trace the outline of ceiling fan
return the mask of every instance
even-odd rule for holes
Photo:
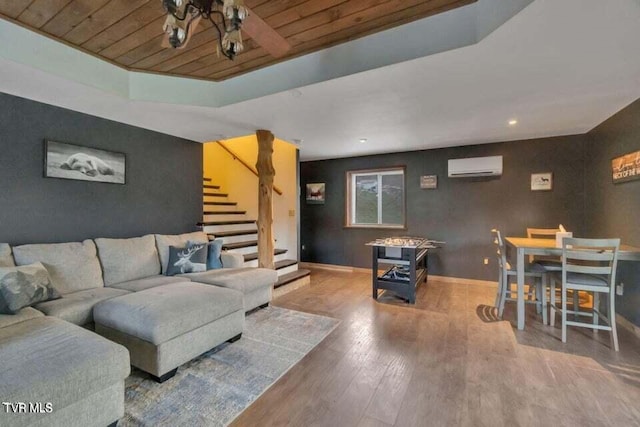
[[[290,44],[262,19],[243,4],[243,0],[162,0],[163,7],[167,13],[167,17],[163,27],[166,33],[162,42],[162,47],[180,49],[186,46],[198,25],[201,19],[209,20],[218,33],[218,40],[219,52],[231,60],[244,49],[241,31],[245,32],[270,54],[275,57],[283,57],[291,48]]]

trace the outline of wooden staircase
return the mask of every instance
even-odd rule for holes
[[[238,207],[238,203],[228,200],[229,194],[220,192],[220,186],[212,184],[211,178],[204,177],[203,183],[203,220],[197,224],[208,234],[210,239],[223,239],[222,249],[229,252],[242,254],[245,261],[245,267],[258,267],[258,248],[256,219],[248,217],[247,212]],[[287,249],[274,249],[275,268],[278,273],[279,280],[274,288],[280,288],[309,276],[310,271],[298,269],[298,260],[286,259]]]

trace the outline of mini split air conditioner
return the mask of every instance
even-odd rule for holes
[[[492,156],[490,157],[484,157],[457,159],[452,159],[448,160],[448,178],[454,178],[480,177],[491,176],[501,176],[503,169],[503,156]]]

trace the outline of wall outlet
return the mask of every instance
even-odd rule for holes
[[[484,265],[489,265],[489,258],[484,258],[484,259],[483,261]]]
[[[618,296],[622,296],[624,292],[624,284],[622,281],[620,284],[616,286],[616,293]]]
[[[304,250],[302,251],[306,250],[306,246],[305,245],[301,245],[301,250]]]
[[[295,210],[289,210],[289,217],[295,217]]]

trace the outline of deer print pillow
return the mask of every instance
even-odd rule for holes
[[[172,276],[179,274],[184,274],[202,272],[207,270],[207,244],[199,244],[185,247],[179,247],[169,246],[169,261],[165,275]]]

